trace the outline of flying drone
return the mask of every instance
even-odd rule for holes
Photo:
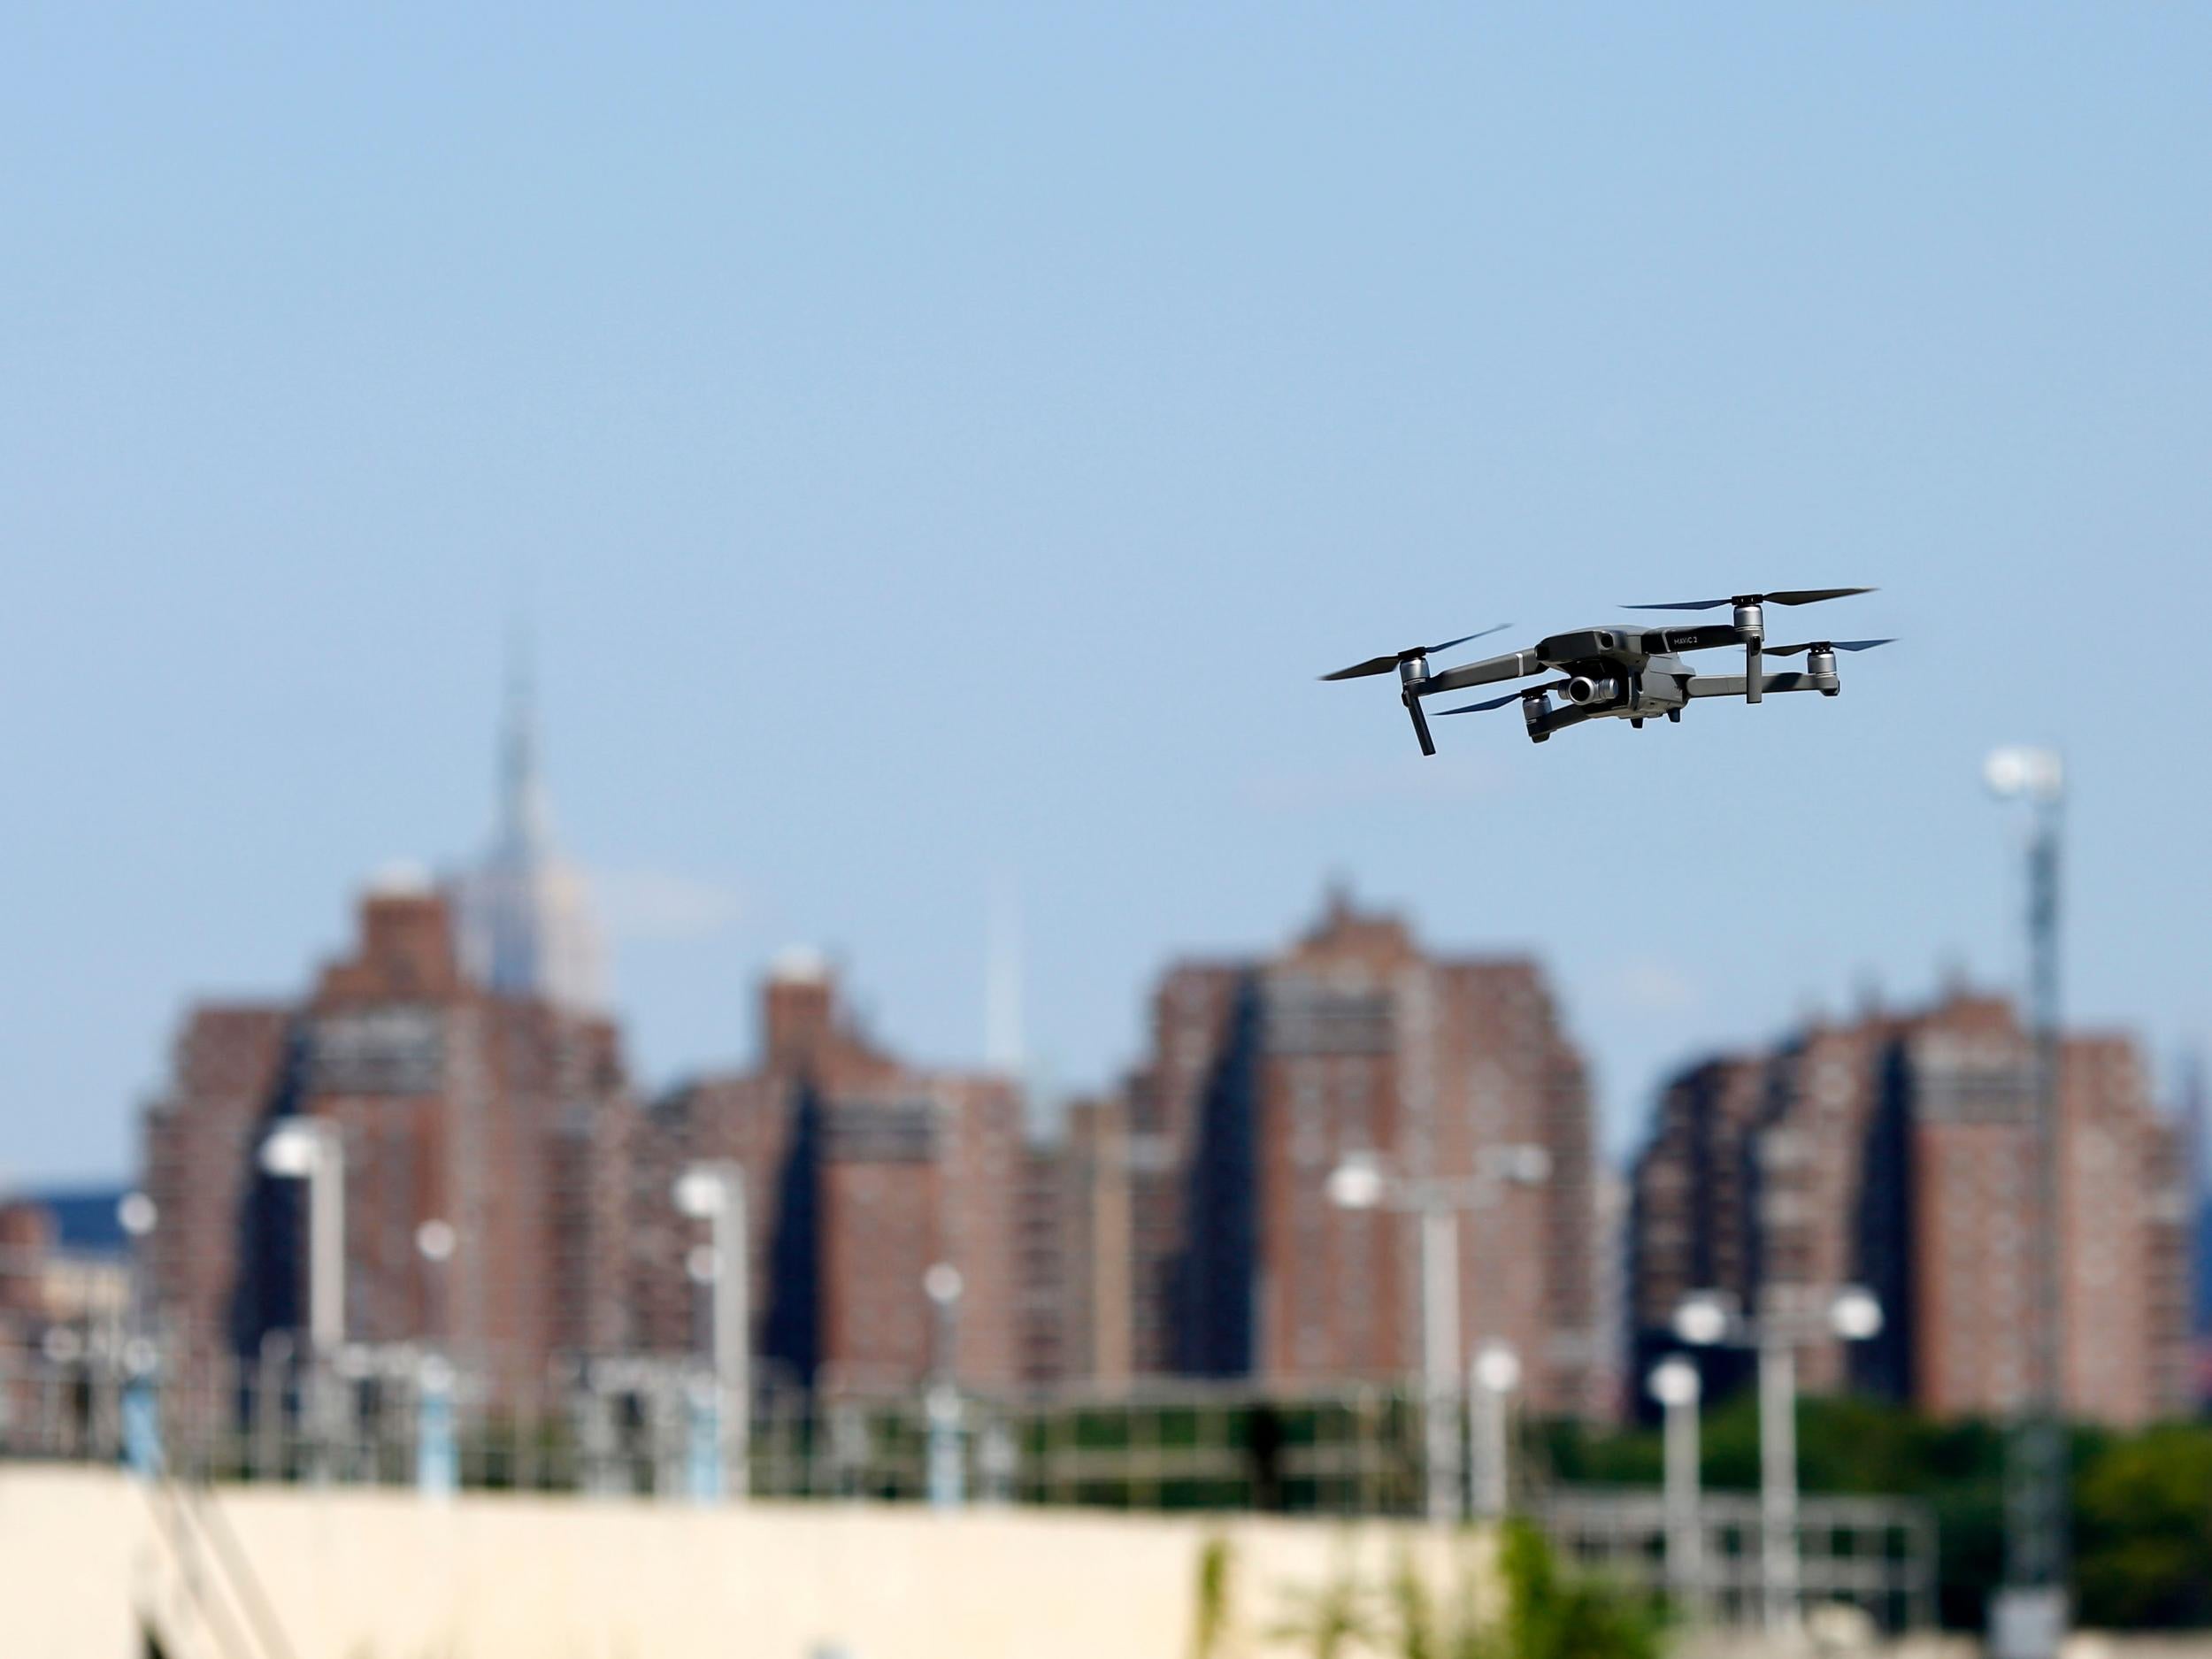
[[[1437,713],[1453,715],[1494,710],[1519,701],[1531,741],[1542,743],[1557,731],[1599,718],[1620,718],[1639,730],[1654,715],[1677,723],[1693,699],[1738,696],[1756,704],[1768,694],[1811,690],[1833,697],[1840,692],[1836,653],[1869,650],[1891,640],[1818,640],[1781,646],[1765,645],[1765,606],[1795,606],[1875,591],[1863,587],[1740,595],[1726,598],[1625,607],[1632,611],[1694,611],[1732,607],[1731,622],[1660,628],[1624,626],[1585,628],[1548,636],[1530,648],[1432,674],[1428,657],[1501,631],[1504,625],[1440,643],[1380,656],[1320,677],[1329,681],[1399,672],[1402,698],[1425,756],[1436,753],[1422,698],[1546,672],[1564,677]],[[1745,649],[1745,671],[1740,676],[1695,673],[1681,654],[1738,644]],[[1804,669],[1768,673],[1763,658],[1801,656],[1808,657]],[[1564,705],[1553,705],[1554,692],[1564,694]]]

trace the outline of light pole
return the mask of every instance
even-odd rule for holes
[[[426,1267],[426,1349],[417,1367],[417,1487],[426,1497],[450,1497],[458,1486],[458,1463],[455,1428],[456,1370],[447,1353],[450,1340],[445,1329],[444,1270],[457,1248],[457,1233],[449,1222],[430,1218],[417,1227],[416,1248]]]
[[[927,1421],[926,1480],[929,1503],[935,1508],[957,1508],[965,1499],[961,1439],[961,1405],[956,1379],[957,1314],[965,1283],[957,1268],[949,1262],[933,1263],[924,1275],[924,1290],[933,1308],[932,1378],[925,1397]]]
[[[143,1192],[132,1191],[118,1201],[117,1219],[128,1241],[127,1336],[119,1349],[123,1377],[121,1425],[125,1462],[131,1470],[143,1477],[157,1473],[160,1463],[158,1390],[158,1347],[148,1335],[145,1247],[159,1219],[156,1202]]]
[[[281,1119],[261,1143],[259,1160],[264,1172],[277,1179],[303,1179],[307,1183],[310,1233],[309,1325],[311,1356],[310,1398],[319,1473],[328,1479],[335,1447],[339,1414],[334,1362],[345,1333],[344,1278],[344,1161],[342,1142],[334,1125],[324,1120],[296,1117]]]
[[[1519,1385],[1523,1369],[1517,1351],[1508,1343],[1494,1340],[1479,1347],[1469,1364],[1469,1438],[1471,1462],[1470,1509],[1475,1518],[1494,1521],[1503,1519],[1510,1505],[1509,1440],[1508,1431],[1510,1396]]]
[[[749,1486],[750,1394],[749,1360],[749,1268],[743,1171],[734,1161],[710,1161],[688,1165],[675,1183],[672,1198],[682,1215],[711,1223],[711,1339],[716,1385],[714,1425],[721,1494],[735,1500],[745,1498]]]
[[[1664,1410],[1664,1498],[1667,1575],[1677,1607],[1692,1615],[1701,1613],[1703,1581],[1699,1405],[1702,1379],[1695,1364],[1676,1355],[1658,1363],[1647,1379],[1648,1390]]]
[[[2060,1061],[2060,872],[2065,784],[2062,757],[2047,749],[2004,748],[1991,753],[1984,765],[1985,782],[1998,798],[2027,803],[2031,812],[2026,919],[2030,959],[2030,1012],[2035,1046],[2034,1124],[2037,1210],[2032,1219],[2034,1309],[2031,1385],[2008,1441],[2006,1573],[1990,1608],[1990,1639],[1995,1659],[2054,1659],[2069,1624],[2068,1451],[2063,1426],[2063,1366],[2058,1082]]]
[[[1486,1207],[1505,1184],[1538,1185],[1549,1179],[1548,1151],[1538,1144],[1496,1147],[1490,1171],[1467,1179],[1407,1179],[1390,1174],[1371,1151],[1348,1154],[1326,1178],[1327,1197],[1339,1209],[1415,1214],[1419,1217],[1426,1514],[1432,1524],[1450,1525],[1457,1507],[1459,1431],[1455,1401],[1460,1363],[1457,1216],[1461,1210]]]
[[[1783,1286],[1770,1287],[1758,1319],[1745,1318],[1731,1297],[1714,1292],[1694,1293],[1679,1305],[1673,1318],[1676,1336],[1690,1345],[1751,1347],[1757,1353],[1762,1483],[1762,1573],[1763,1624],[1776,1634],[1795,1627],[1798,1617],[1800,1568],[1797,1535],[1798,1488],[1795,1432],[1795,1349],[1827,1333],[1855,1341],[1878,1335],[1884,1319],[1878,1300],[1863,1286],[1847,1286],[1833,1293],[1824,1320],[1805,1311],[1817,1298],[1786,1296]]]

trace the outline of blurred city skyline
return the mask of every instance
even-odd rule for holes
[[[488,838],[506,632],[527,618],[562,846],[594,875],[613,938],[613,999],[648,1086],[748,1052],[757,972],[794,941],[833,949],[888,1041],[935,1062],[983,1052],[992,894],[1012,892],[1021,918],[1025,1048],[1054,1087],[1095,1087],[1139,1056],[1144,988],[1170,958],[1277,947],[1340,879],[1443,949],[1535,951],[1595,1070],[1609,1149],[1629,1145],[1668,1066],[1769,1039],[1807,1010],[2019,978],[2018,826],[1979,787],[1990,746],[2054,742],[2070,764],[2067,1020],[2138,1031],[2159,1062],[2208,1040],[2203,739],[2188,680],[2193,617],[2212,611],[2208,225],[2183,211],[2212,156],[2200,13],[1724,7],[1693,19],[1601,5],[1573,18],[1032,16],[541,19],[40,19],[0,64],[1,198],[19,250],[0,272],[0,541],[16,551],[0,634],[0,822],[5,1174],[36,1180],[118,1172],[188,1000],[281,988],[343,943],[354,892],[389,861],[457,865]],[[1879,585],[1812,626],[1902,642],[1845,665],[1842,698],[1692,709],[1680,727],[1583,730],[1532,749],[1509,711],[1445,723],[1424,762],[1387,687],[1314,678],[1366,654],[1510,620],[1516,637],[1616,617],[1622,603],[1829,582]]]

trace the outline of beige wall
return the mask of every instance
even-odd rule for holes
[[[475,1496],[431,1506],[399,1492],[225,1487],[211,1501],[262,1585],[297,1659],[804,1659],[841,1647],[849,1659],[1187,1659],[1191,1653],[1199,1563],[1206,1540],[1221,1535],[1232,1544],[1233,1655],[1280,1651],[1258,1639],[1287,1611],[1287,1586],[1321,1586],[1352,1562],[1370,1584],[1382,1581],[1402,1548],[1415,1551],[1440,1590],[1455,1571],[1448,1542],[1417,1528],[1238,1518],[1223,1522],[985,1509],[941,1517],[908,1507],[769,1504],[716,1511],[636,1502]],[[151,1609],[174,1659],[220,1654],[160,1525],[161,1498],[107,1471],[0,1472],[0,1650],[47,1659],[135,1659],[134,1610]]]

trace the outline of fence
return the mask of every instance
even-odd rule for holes
[[[415,1345],[344,1348],[321,1375],[280,1334],[251,1361],[212,1355],[161,1375],[150,1346],[107,1331],[52,1326],[38,1344],[0,1342],[0,1456],[97,1462],[124,1459],[133,1394],[156,1422],[166,1468],[188,1480],[416,1485],[424,1479],[426,1424],[447,1439],[450,1484],[465,1487],[687,1498],[702,1494],[701,1467],[716,1460],[710,1374],[691,1359],[617,1356],[565,1362],[495,1396],[465,1369],[449,1385],[449,1432],[426,1410],[426,1380],[438,1378],[442,1357]],[[1035,1394],[961,1394],[953,1429],[963,1493],[980,1502],[1176,1512],[1250,1510],[1350,1517],[1415,1517],[1424,1509],[1425,1423],[1421,1389],[1412,1381],[1296,1391],[1185,1382]],[[918,1501],[930,1492],[931,1413],[920,1391],[809,1391],[772,1382],[755,1394],[747,1462],[750,1492],[769,1498]],[[1897,1500],[1806,1497],[1799,1513],[1801,1593],[1804,1602],[1851,1601],[1891,1632],[1934,1621],[1935,1525],[1924,1506]],[[1532,1435],[1512,1438],[1516,1506],[1538,1517],[1566,1554],[1625,1583],[1665,1590],[1665,1511],[1657,1493],[1564,1488],[1548,1480]],[[1703,1496],[1698,1611],[1722,1624],[1756,1619],[1761,1571],[1756,1499],[1713,1492]]]

